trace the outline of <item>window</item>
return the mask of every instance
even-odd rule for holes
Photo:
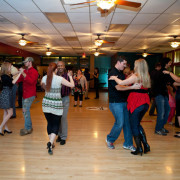
[[[180,51],[175,51],[175,54],[174,63],[179,63],[180,61]]]

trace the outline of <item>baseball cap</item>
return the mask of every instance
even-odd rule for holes
[[[26,57],[24,61],[22,62],[25,63],[29,61],[33,62],[35,60],[31,57]]]

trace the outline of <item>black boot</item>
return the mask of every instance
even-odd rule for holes
[[[134,138],[136,145],[136,151],[130,153],[132,154],[135,155],[141,154],[142,157],[143,149],[142,148],[140,136],[134,136]]]
[[[52,147],[53,149],[51,142],[48,142],[47,145],[48,152],[51,156],[53,154]]]
[[[144,148],[144,153],[146,153],[150,151],[150,147],[148,143],[147,142],[146,135],[144,129],[143,129],[141,130],[140,131],[140,138],[143,144]]]

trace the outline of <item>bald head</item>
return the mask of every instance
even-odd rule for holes
[[[63,61],[59,61],[57,64],[57,69],[59,73],[63,73],[65,69],[65,63]]]

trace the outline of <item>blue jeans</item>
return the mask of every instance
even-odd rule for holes
[[[131,127],[133,136],[138,136],[140,135],[140,131],[144,130],[143,129],[141,125],[140,124],[141,121],[143,117],[147,111],[149,107],[149,105],[148,104],[144,104],[142,105],[137,108],[131,113],[130,114],[129,118],[130,120]]]
[[[124,143],[125,146],[132,146],[133,144],[132,138],[132,134],[129,121],[129,114],[127,108],[127,103],[123,102],[125,103],[109,103],[109,107],[115,119],[115,122],[111,130],[110,134],[107,135],[107,141],[112,142],[112,143],[116,141],[120,134],[123,127],[123,129],[125,142]]]
[[[168,101],[168,97],[160,95],[159,95],[155,97],[155,99],[157,107],[157,119],[156,124],[155,131],[159,131],[163,129],[161,128],[164,128],[164,126],[167,122],[170,110],[169,102]]]
[[[12,92],[13,106],[13,116],[16,116],[16,106],[15,108],[16,100],[16,94],[17,88],[17,84],[14,84],[12,88]]]
[[[59,129],[58,135],[62,140],[66,140],[67,138],[68,126],[67,117],[70,101],[70,100],[69,96],[64,96],[66,97],[62,97],[63,109],[63,115],[62,115],[60,124]]]
[[[30,113],[30,108],[32,104],[33,100],[34,102],[35,96],[32,96],[32,97],[24,99],[22,99],[23,109],[23,113],[25,121],[25,129],[27,130],[31,130],[32,129],[32,125]]]

